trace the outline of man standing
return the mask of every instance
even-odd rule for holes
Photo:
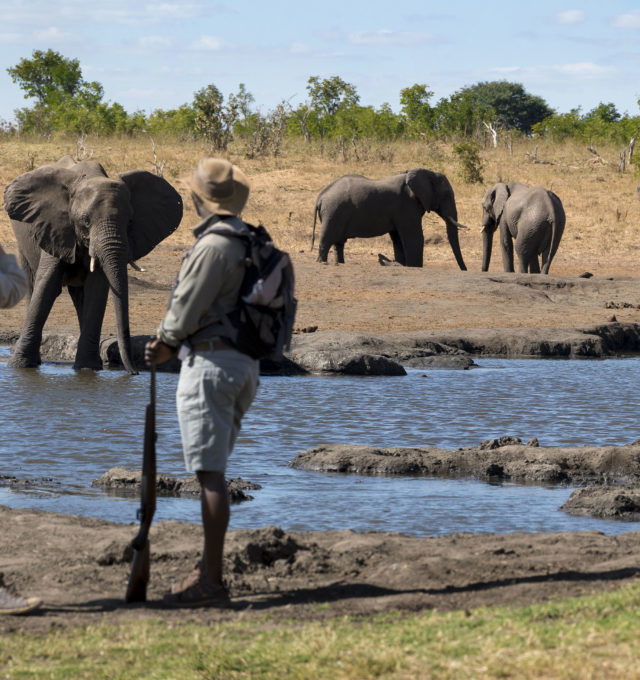
[[[224,337],[223,317],[236,305],[245,271],[245,244],[243,239],[210,232],[209,228],[223,220],[225,225],[241,234],[248,229],[239,216],[246,203],[249,193],[248,179],[238,167],[223,159],[207,157],[201,159],[189,182],[193,202],[202,220],[194,229],[196,241],[186,253],[170,298],[168,310],[157,331],[157,338],[145,346],[145,359],[149,365],[163,363],[177,353],[182,362],[176,400],[186,467],[196,473],[201,486],[201,506],[204,540],[202,560],[194,572],[165,595],[164,602],[172,606],[223,606],[230,600],[222,578],[223,548],[230,512],[225,477],[226,464],[241,426],[241,420],[254,399],[259,381],[259,361],[233,348]]]
[[[0,307],[6,308],[15,306],[24,296],[27,290],[27,277],[17,264],[15,255],[6,253],[0,244]],[[12,591],[5,586],[2,574],[0,574],[0,614],[22,614],[33,610],[40,606],[41,602],[38,598],[26,598]]]

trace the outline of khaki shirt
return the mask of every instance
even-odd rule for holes
[[[184,259],[171,295],[167,312],[156,332],[158,337],[162,342],[177,348],[184,341],[215,322],[234,307],[237,301],[244,274],[245,243],[242,239],[211,233],[197,240],[188,256]],[[213,216],[202,221],[193,231],[196,237],[221,218]],[[225,224],[241,229],[244,223],[238,218],[224,218]]]

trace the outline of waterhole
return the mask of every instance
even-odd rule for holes
[[[546,532],[597,529],[609,534],[638,529],[640,524],[571,517],[558,510],[574,489],[568,488],[405,477],[401,478],[312,473],[292,469],[286,464],[299,452],[326,442],[383,446],[434,446],[451,449],[506,435],[539,439],[540,446],[620,445],[640,438],[637,414],[637,386],[640,382],[640,358],[593,360],[511,360],[478,358],[474,370],[409,370],[406,377],[264,377],[229,464],[228,475],[259,483],[263,488],[250,492],[255,499],[233,507],[230,528],[252,528],[273,524],[289,530],[343,529],[393,531],[422,536],[464,532]],[[0,474],[38,480],[32,485],[15,489],[0,485],[0,505],[77,514],[124,523],[136,522],[138,495],[112,495],[91,487],[91,482],[113,466],[139,468],[141,463],[145,407],[149,399],[149,374],[133,376],[118,371],[76,372],[67,364],[46,363],[34,371],[7,367],[8,348],[0,351],[0,392],[2,399]],[[185,476],[175,406],[176,374],[157,374],[158,472]],[[189,498],[159,498],[155,520],[200,521],[199,501]]]

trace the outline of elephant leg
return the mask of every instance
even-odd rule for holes
[[[534,255],[531,259],[530,261],[529,268],[530,273],[540,273],[540,264],[539,260],[538,255]]]
[[[63,270],[63,264],[56,258],[43,252],[41,256],[34,282],[34,287],[29,300],[26,318],[19,338],[14,348],[8,364],[13,367],[24,368],[36,367],[41,364],[40,351],[43,328],[53,305],[62,290]]]
[[[318,247],[318,255],[316,261],[319,262],[326,263],[328,258],[328,253],[330,248],[330,244],[328,245],[321,240]]]
[[[501,249],[503,264],[503,268],[505,272],[514,272],[514,254],[513,241],[511,235],[507,232],[506,234],[502,233],[501,236]]]
[[[394,257],[395,261],[404,266],[406,266],[406,262],[405,255],[401,239],[397,231],[393,231],[389,234],[392,241],[394,252]]]
[[[336,256],[336,262],[340,264],[344,264],[344,249],[346,240],[335,244],[334,245]]]
[[[419,223],[412,228],[399,232],[405,258],[405,266],[414,267],[423,267],[424,238],[421,223]]]
[[[88,275],[82,287],[69,287],[69,292],[74,302],[79,319],[80,330],[74,366],[77,370],[85,368],[96,370],[101,370],[103,366],[99,350],[101,332],[109,291],[109,286],[106,277],[100,269]]]

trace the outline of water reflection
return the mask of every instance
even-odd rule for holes
[[[233,508],[232,528],[274,524],[290,529],[350,528],[432,535],[454,532],[554,531],[596,529],[611,533],[636,529],[640,525],[571,517],[557,511],[572,489],[511,485],[496,486],[473,481],[326,475],[293,470],[286,465],[297,452],[326,442],[392,446],[434,446],[454,448],[507,434],[527,439],[537,435],[541,445],[623,444],[640,438],[634,388],[640,377],[640,358],[598,361],[477,359],[480,368],[469,371],[445,370],[410,370],[407,377],[379,378],[263,377],[256,403],[247,416],[228,473],[262,484],[252,501]],[[28,490],[16,491],[0,486],[0,504],[88,515],[123,522],[134,521],[138,497],[112,496],[91,487],[91,481],[113,466],[140,467],[148,375],[131,376],[121,372],[74,372],[69,365],[45,364],[38,370],[11,369],[0,358],[0,391],[3,407],[3,434],[0,446],[0,474],[55,480]],[[158,374],[157,388],[158,468],[171,475],[184,474],[175,407],[176,375]],[[199,504],[192,499],[159,499],[157,518],[199,522]]]

